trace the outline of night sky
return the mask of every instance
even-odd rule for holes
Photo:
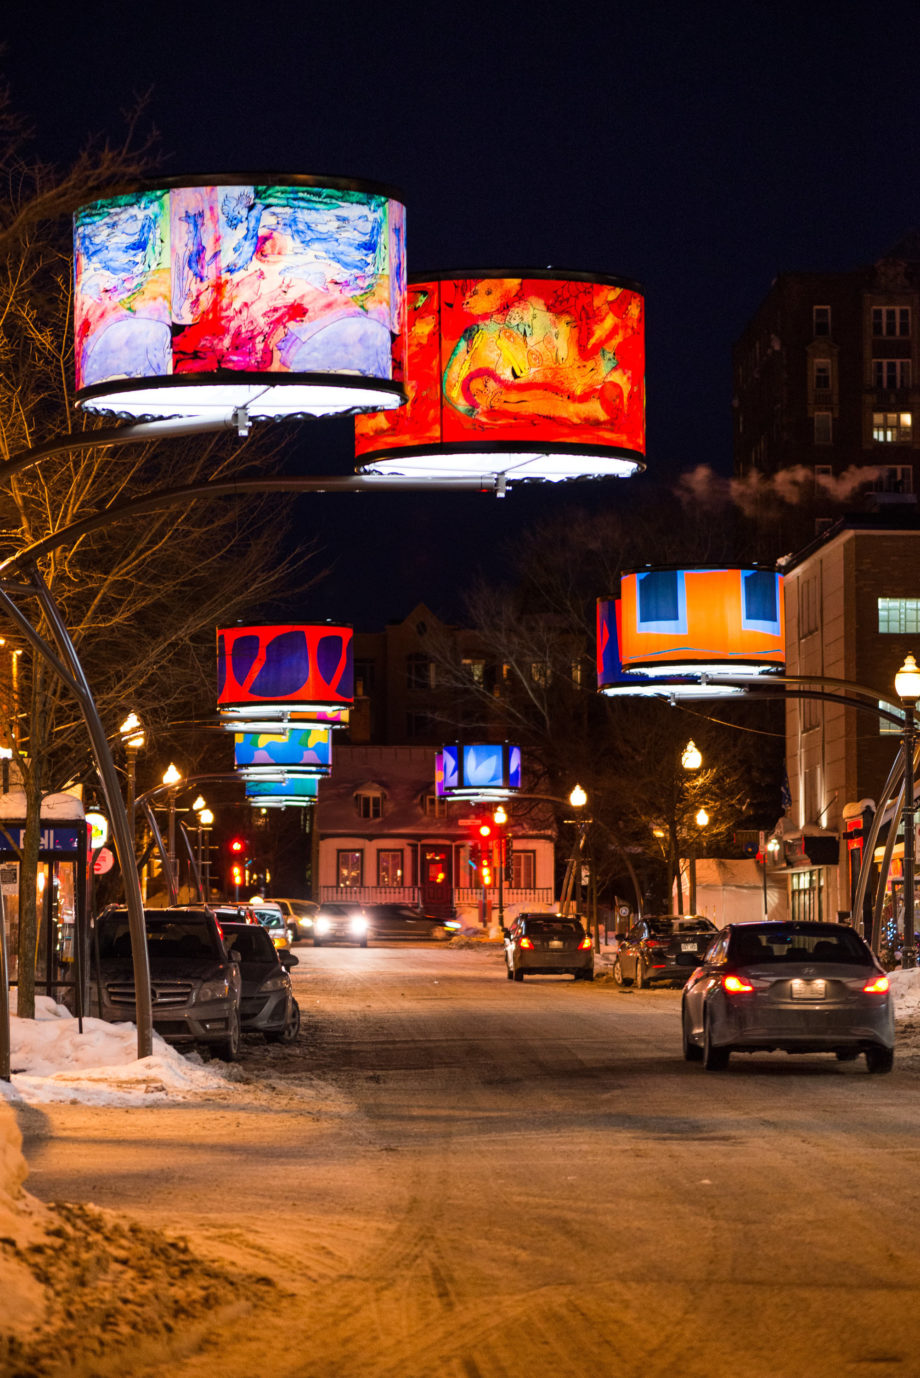
[[[639,279],[647,298],[649,475],[670,476],[704,462],[727,474],[731,465],[731,344],[780,270],[848,268],[876,258],[919,221],[918,194],[920,111],[916,88],[920,6],[894,2],[877,11],[862,4],[645,4],[636,7],[557,4],[245,6],[231,1],[206,12],[188,5],[72,7],[58,29],[28,6],[8,6],[2,27],[13,107],[32,122],[40,155],[64,163],[91,132],[119,135],[122,111],[150,88],[149,120],[160,131],[169,174],[281,171],[370,178],[401,188],[406,205],[409,271],[549,265]],[[516,532],[568,503],[565,492],[546,486],[500,500],[472,496],[299,498],[295,508],[302,535],[319,540],[335,571],[309,598],[305,616],[342,618],[365,628],[404,616],[423,597],[447,617],[460,615],[462,590],[478,572],[501,579]],[[321,474],[351,470],[351,423],[320,421],[305,428],[295,447],[298,467]],[[594,487],[598,504],[621,501],[623,483]]]

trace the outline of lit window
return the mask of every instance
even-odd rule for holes
[[[889,720],[879,717],[879,733],[882,735],[900,735],[904,729]],[[878,705],[879,709],[889,713],[893,713],[900,718],[903,724],[905,718],[904,711],[892,707],[892,705],[883,701],[879,701]]]
[[[378,875],[377,884],[382,887],[400,887],[403,883],[403,849],[390,849],[378,851],[377,856]]]
[[[885,634],[914,634],[920,632],[920,598],[895,598],[879,597],[877,601],[878,609],[878,632]]]
[[[815,336],[829,336],[831,332],[831,309],[828,305],[813,306],[813,332]]]
[[[573,685],[580,688],[583,682],[583,666],[581,660],[571,661],[570,672]]]
[[[910,307],[888,307],[873,307],[872,312],[872,335],[878,337],[905,337],[910,335]]]
[[[832,413],[828,411],[816,411],[813,418],[814,430],[814,444],[832,444]]]
[[[874,377],[874,386],[879,389],[893,389],[910,387],[911,381],[911,361],[907,359],[875,359],[873,363]]]
[[[909,443],[912,435],[912,412],[899,412],[891,413],[873,412],[872,440],[879,443]]]
[[[357,888],[362,885],[363,869],[363,852],[355,850],[338,850],[337,855],[337,888]]]
[[[462,663],[465,669],[475,684],[482,686],[485,678],[485,660],[464,658]]]
[[[814,387],[816,391],[829,391],[831,387],[831,362],[827,359],[816,359],[814,362]]]
[[[531,663],[530,669],[532,682],[545,688],[549,685],[551,678],[551,671],[549,663],[545,661],[536,661]]]

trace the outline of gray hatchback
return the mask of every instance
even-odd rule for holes
[[[505,954],[508,979],[521,982],[526,974],[572,974],[576,980],[594,980],[594,953],[591,939],[577,917],[551,913],[521,913],[505,933]]]
[[[732,1052],[783,1051],[790,1053],[833,1052],[840,1061],[854,1060],[863,1053],[870,1073],[891,1072],[894,1054],[894,1018],[888,978],[864,941],[851,928],[831,922],[763,922],[727,925],[684,987],[681,1009],[684,1057],[714,1070],[725,1068]]]

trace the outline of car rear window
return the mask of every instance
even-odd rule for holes
[[[549,918],[547,919],[527,919],[525,926],[526,932],[530,934],[547,933],[564,935],[583,934],[584,930],[581,925],[570,920]]]
[[[228,925],[223,928],[225,949],[229,952],[238,951],[242,962],[277,962],[276,950],[267,932],[259,925],[238,924]]]
[[[148,951],[151,957],[174,958],[221,958],[223,954],[214,929],[208,921],[191,916],[167,920],[151,919],[148,915],[146,924]],[[100,918],[96,928],[100,961],[131,957],[131,943],[129,926],[126,918],[113,916]]]
[[[768,927],[750,929],[746,928],[732,935],[728,955],[730,960],[745,964],[788,962],[837,963],[871,965],[872,959],[866,947],[855,932],[842,926],[838,929],[808,929],[774,923]]]

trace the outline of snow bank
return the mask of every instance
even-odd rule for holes
[[[896,969],[888,973],[895,1007],[895,1019],[899,1021],[911,1019],[920,1012],[920,968],[906,970]]]
[[[37,1103],[76,1101],[99,1105],[127,1105],[146,1104],[227,1088],[225,1074],[202,1063],[195,1053],[186,1058],[154,1034],[152,1056],[138,1060],[136,1056],[136,1029],[132,1023],[108,1023],[94,1018],[83,1018],[83,1035],[78,1032],[78,1021],[62,1006],[47,997],[36,996],[36,1020],[11,1018],[11,1084],[0,1081],[0,1098]]]

